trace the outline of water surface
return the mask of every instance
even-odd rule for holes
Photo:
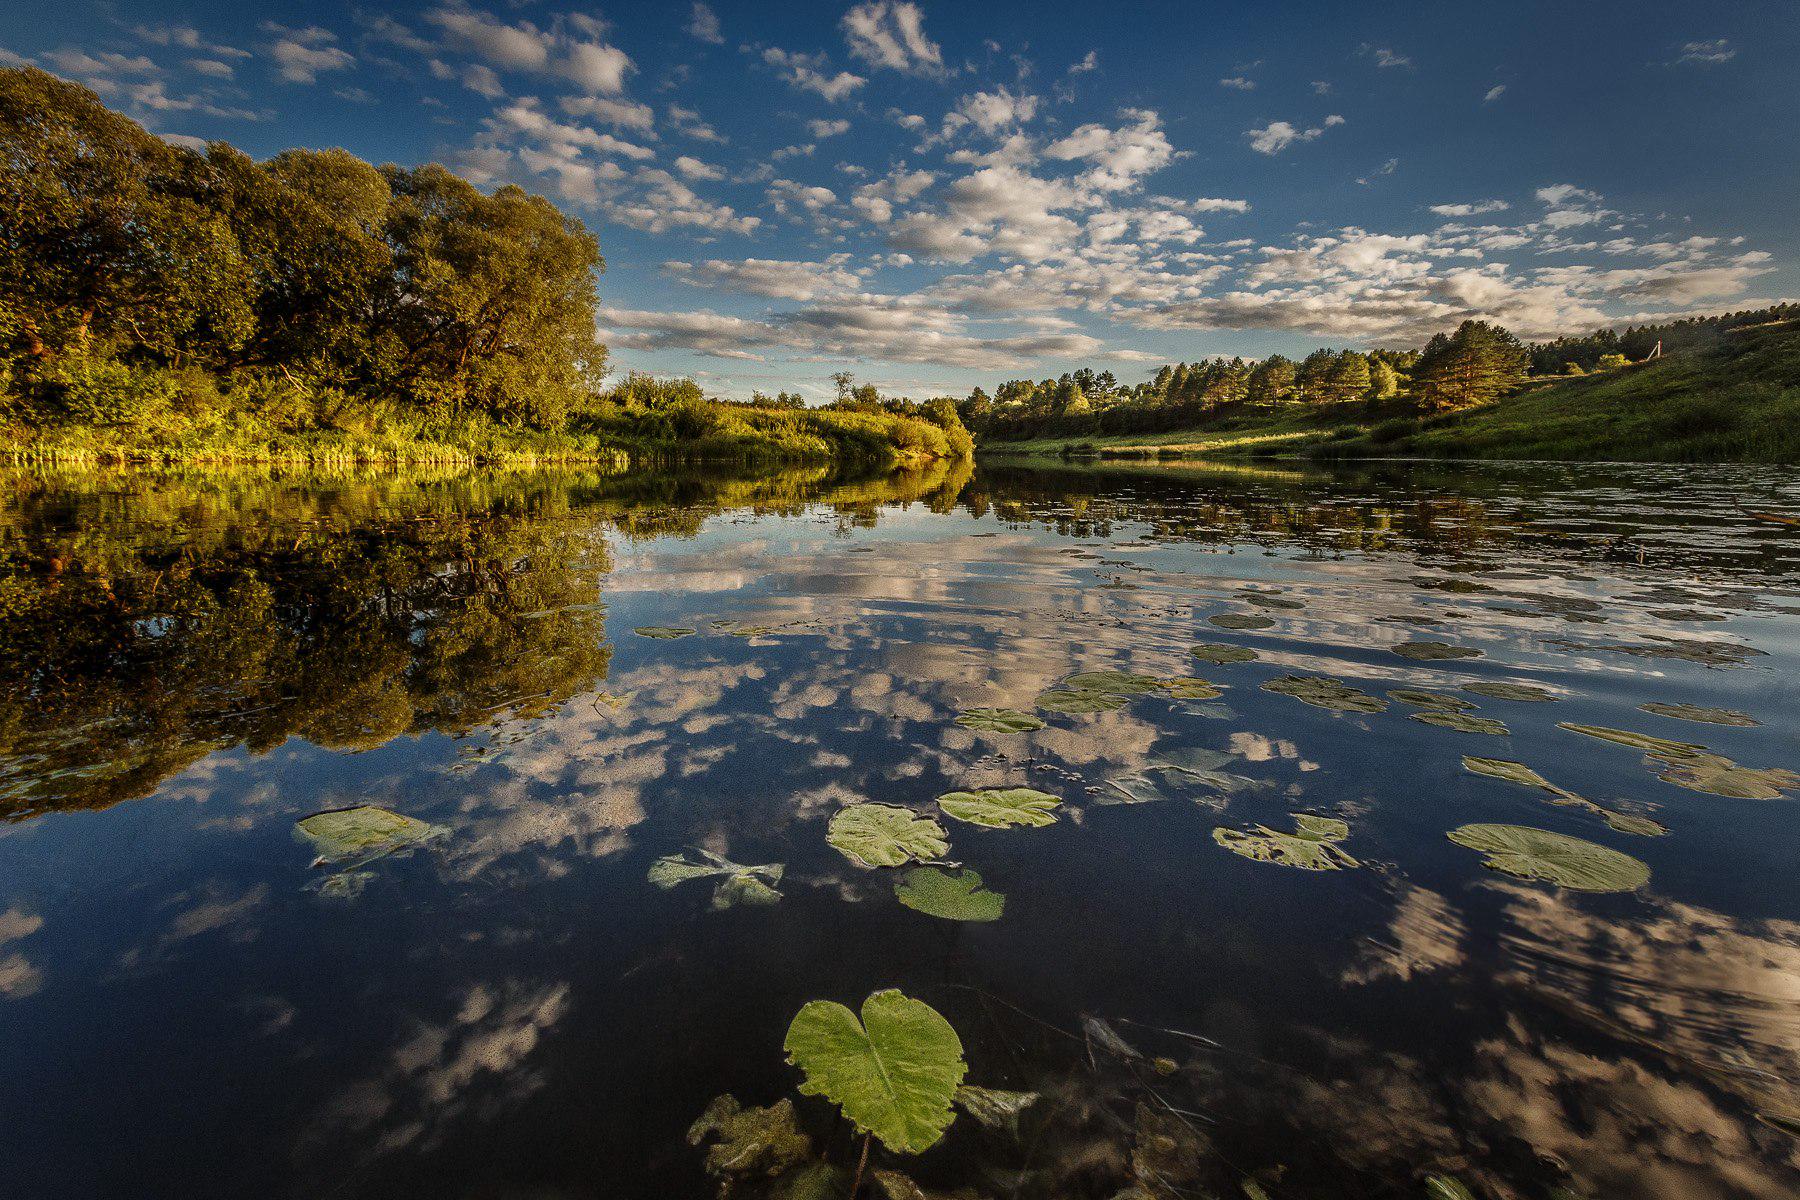
[[[1792,473],[1741,468],[1374,465],[1338,474],[1268,468],[962,469],[847,483],[817,471],[763,478],[7,476],[0,518],[0,1192],[10,1197],[699,1197],[717,1190],[686,1130],[716,1094],[763,1106],[791,1096],[819,1153],[848,1166],[855,1144],[823,1100],[799,1098],[780,1043],[801,1004],[897,987],[938,1007],[961,1033],[973,1083],[1040,1093],[1015,1136],[960,1117],[941,1144],[904,1168],[930,1190],[997,1197],[1297,1197],[1411,1197],[1436,1173],[1489,1198],[1782,1197],[1800,1194],[1800,790],[1748,800],[1680,787],[1639,750],[1559,728],[1586,723],[1695,744],[1745,767],[1800,770],[1800,537],[1738,508],[1800,511]],[[942,817],[954,858],[1007,898],[997,922],[947,923],[896,903],[893,872],[861,869],[824,840],[832,813],[871,800],[934,814],[941,792],[1028,785],[1063,799],[1053,826],[993,831]],[[1502,875],[1444,835],[1467,823],[1528,824],[1628,852],[1652,872],[1636,892],[1590,894]],[[1103,713],[1042,712],[1039,732],[987,734],[954,723],[973,706],[1025,710],[1072,673],[1100,670],[1211,680],[1217,699],[1149,691]],[[336,872],[295,831],[309,814],[370,803],[431,824],[435,838]],[[1343,819],[1354,869],[1308,872],[1228,853],[1215,828],[1292,830],[1296,812]],[[714,909],[711,880],[658,890],[645,877],[658,857],[699,850],[784,869],[778,903]],[[1378,713],[1328,710],[1261,687],[1286,675],[1334,678],[1387,703]],[[1504,735],[1421,723],[1396,688],[1458,696]],[[1464,769],[1465,754],[1521,762],[1590,806]],[[1640,710],[1648,702],[1735,710],[1759,725],[1702,724]],[[1480,656],[1413,660],[1393,647],[1429,640]],[[1667,836],[1621,833],[1596,808],[1659,822]],[[1194,644],[1249,647],[1254,662],[1197,662]],[[1495,682],[1543,689],[1537,703],[1464,690]]]

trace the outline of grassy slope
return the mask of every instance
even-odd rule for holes
[[[1546,384],[1475,410],[1424,420],[1375,420],[1360,413],[1338,417],[1327,413],[1245,413],[1201,428],[1150,435],[1080,438],[1063,437],[984,445],[988,451],[1055,454],[1070,443],[1087,443],[1107,454],[1358,457],[1388,455],[1529,459],[1800,463],[1800,325],[1790,322],[1728,334],[1719,345],[1704,352],[1643,363],[1604,374]]]

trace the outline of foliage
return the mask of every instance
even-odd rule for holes
[[[967,1069],[960,1040],[951,1025],[930,1006],[892,989],[873,993],[864,1001],[860,1016],[832,1001],[809,1001],[794,1018],[783,1044],[791,1062],[806,1074],[800,1092],[831,1099],[860,1130],[873,1135],[893,1152],[917,1154],[933,1146],[954,1118],[951,1106]]]
[[[1214,839],[1217,844],[1247,858],[1312,871],[1325,871],[1359,867],[1359,861],[1336,845],[1349,835],[1349,826],[1340,820],[1298,813],[1294,818],[1296,829],[1292,834],[1279,832],[1257,824],[1250,833],[1221,826],[1214,829]]]
[[[989,828],[1004,828],[1014,826],[1044,827],[1056,822],[1054,810],[1062,804],[1059,797],[1033,789],[1017,788],[949,792],[938,797],[938,804],[945,814],[956,819]]]
[[[359,806],[316,813],[297,822],[295,830],[312,845],[321,861],[336,864],[365,861],[411,847],[440,835],[444,831],[423,821],[376,806]]]
[[[1603,846],[1566,835],[1524,826],[1493,824],[1468,824],[1448,832],[1453,843],[1484,853],[1484,866],[1524,879],[1544,881],[1573,890],[1600,892],[1632,891],[1649,881],[1650,869],[1638,859]]]
[[[932,818],[920,816],[903,807],[874,803],[859,803],[842,808],[830,819],[827,842],[858,864],[869,867],[895,867],[910,861],[941,858],[950,848],[943,827]]]
[[[987,889],[980,874],[970,868],[951,872],[935,867],[919,867],[908,870],[895,886],[896,899],[905,906],[942,919],[959,921],[986,922],[999,919],[1004,914],[1005,896]]]

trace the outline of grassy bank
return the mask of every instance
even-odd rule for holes
[[[1777,463],[1800,462],[1800,325],[1791,323],[1732,332],[1711,348],[1587,376],[1542,383],[1487,405],[1430,418],[1356,405],[1333,409],[1227,409],[1202,426],[1153,434],[1082,438],[1061,437],[983,444],[983,453],[1037,455],[1096,455],[1116,458],[1243,456],[1342,458],[1401,455],[1455,458]]]

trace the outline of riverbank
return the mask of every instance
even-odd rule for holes
[[[1354,405],[1333,409],[1229,410],[1202,426],[1149,434],[1083,437],[1063,436],[982,444],[982,453],[991,455],[1119,458],[1252,457],[1343,458],[1405,456],[1483,459],[1775,463],[1800,462],[1800,326],[1790,323],[1729,333],[1715,347],[1595,374],[1538,384],[1510,397],[1461,412],[1424,417]]]

